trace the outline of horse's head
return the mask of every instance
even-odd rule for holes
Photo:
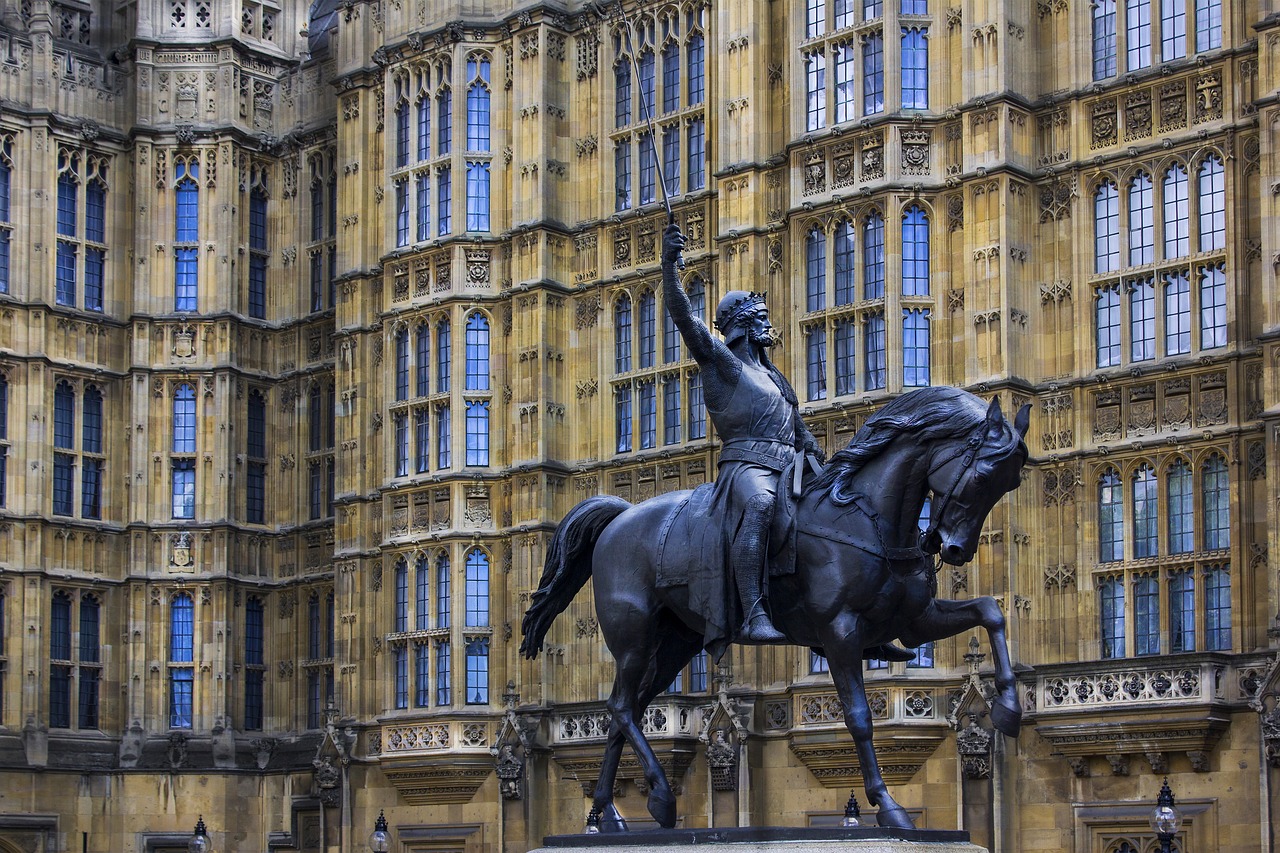
[[[998,398],[994,398],[988,408],[986,416],[968,437],[935,442],[930,450],[928,485],[933,494],[929,526],[922,538],[922,547],[928,553],[936,553],[949,565],[963,565],[975,556],[982,525],[995,504],[1004,494],[1019,486],[1021,469],[1029,455],[1023,439],[1029,424],[1029,405],[1024,405],[1017,414],[1011,427],[1004,419]]]

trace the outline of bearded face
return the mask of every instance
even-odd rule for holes
[[[776,343],[772,327],[770,323],[767,310],[760,309],[743,320],[742,324],[746,330],[748,339],[753,344],[765,348],[770,348]]]

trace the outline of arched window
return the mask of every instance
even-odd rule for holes
[[[436,332],[436,343],[437,385],[436,390],[438,394],[450,391],[451,363],[451,325],[448,318],[444,317],[437,323]]]
[[[878,213],[870,213],[863,224],[863,254],[864,298],[869,299],[883,298],[885,294],[885,260],[884,255],[885,233],[883,216]]]
[[[267,237],[268,233],[267,218],[268,197],[264,185],[260,183],[250,192],[249,217],[249,241],[248,312],[251,317],[260,319],[265,317],[265,307],[266,299],[268,250]]]
[[[106,191],[106,183],[98,178],[88,182],[86,190],[85,223],[85,236],[87,241],[105,245]],[[97,247],[89,245],[85,250],[85,309],[102,311],[105,265],[105,246]]]
[[[639,347],[638,366],[642,369],[654,367],[656,352],[656,299],[653,292],[646,290],[640,297],[638,307],[639,339]]]
[[[1225,248],[1225,181],[1223,163],[1216,155],[1209,155],[1202,164],[1198,176],[1199,216],[1199,251],[1204,252],[1218,250]]]
[[[1183,257],[1189,254],[1189,230],[1188,177],[1185,168],[1179,164],[1174,164],[1165,173],[1162,186],[1163,206],[1164,254],[1166,259]]]
[[[1221,456],[1213,455],[1204,463],[1202,475],[1202,501],[1204,521],[1204,541],[1203,545],[1205,550],[1217,550],[1229,548],[1231,543],[1230,514],[1229,496],[1230,492],[1229,474],[1226,462]]]
[[[451,149],[452,123],[452,100],[450,87],[444,85],[436,96],[437,106],[437,157],[450,153]]]
[[[175,311],[196,311],[198,304],[198,248],[199,166],[195,159],[175,161]]]
[[[467,78],[470,82],[467,98],[467,151],[490,151],[490,59],[483,55],[473,55],[467,59]]]
[[[193,704],[194,670],[192,666],[194,645],[194,602],[189,593],[179,593],[172,598],[170,609],[169,674],[169,728],[193,728]]]
[[[846,219],[837,223],[834,234],[834,249],[835,305],[839,306],[851,304],[854,300],[854,269],[856,253],[853,223]]]
[[[1114,469],[1110,469],[1101,476],[1099,483],[1099,562],[1112,562],[1124,560],[1124,527],[1123,486],[1119,475]]]
[[[928,109],[928,27],[903,27],[901,40],[902,52],[902,108],[907,109]]]
[[[102,436],[103,432],[103,400],[101,392],[93,385],[86,387],[83,398],[82,450],[87,453],[101,454],[103,450]]]
[[[176,390],[173,403],[173,453],[196,453],[196,404],[194,388],[188,384],[180,384]]]
[[[1106,273],[1119,268],[1119,204],[1118,191],[1114,182],[1106,181],[1098,187],[1094,195],[1095,273]]]
[[[903,310],[903,344],[904,362],[903,387],[921,387],[930,385],[931,360],[930,355],[930,313],[928,309]]]
[[[1155,473],[1151,466],[1142,464],[1135,473],[1132,496],[1134,531],[1133,557],[1139,559],[1156,556],[1158,549],[1158,494]]]
[[[398,632],[403,632],[408,630],[409,623],[408,618],[409,605],[408,586],[408,569],[406,560],[401,558],[394,564],[394,592],[393,631]]]
[[[430,97],[423,92],[418,98],[416,104],[417,144],[417,160],[422,161],[430,158],[430,139],[431,105]]]
[[[56,384],[54,399],[55,406],[54,419],[54,447],[64,449],[74,449],[75,391],[69,383],[64,381]]]
[[[436,615],[435,628],[440,629],[448,629],[451,625],[451,570],[450,561],[447,553],[443,552],[437,556],[435,565]]]
[[[614,306],[615,362],[615,373],[623,373],[631,370],[632,364],[632,344],[631,337],[632,333],[631,300],[629,294],[623,293],[619,297]]]
[[[473,549],[466,556],[466,590],[465,627],[488,627],[490,618],[489,561],[485,553],[478,549]]]
[[[806,311],[817,311],[826,308],[826,265],[826,236],[821,227],[813,227],[806,235]]]
[[[924,210],[917,205],[913,205],[906,210],[903,219],[903,259],[902,263],[903,295],[910,296],[914,295],[927,296],[930,292],[929,220]]]
[[[1096,363],[1099,368],[1119,365],[1121,356],[1120,299],[1118,285],[1099,288],[1097,292],[1095,313],[1096,317]]]
[[[1170,466],[1166,475],[1168,549],[1170,554],[1188,553],[1194,550],[1194,512],[1191,469],[1184,460],[1179,459]]]
[[[56,228],[59,237],[76,238],[78,233],[79,165],[79,156],[61,149],[59,153],[60,167],[57,183],[57,205]],[[58,304],[76,305],[76,285],[78,244],[73,240],[58,239],[56,247],[56,289],[55,297]]]
[[[695,32],[690,34],[686,45],[688,70],[687,99],[687,105],[692,106],[703,103],[705,96],[705,40],[701,33]]]
[[[490,386],[490,331],[488,322],[484,315],[479,312],[474,312],[466,320],[466,356],[464,388],[468,390],[488,390]]]
[[[1129,183],[1129,266],[1149,265],[1154,259],[1153,189],[1150,176],[1145,173],[1139,173]]]

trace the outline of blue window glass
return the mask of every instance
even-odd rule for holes
[[[70,695],[71,667],[66,665],[59,665],[55,664],[50,666],[50,728],[69,728],[71,724]]]
[[[1165,304],[1165,355],[1172,355],[1189,353],[1191,345],[1190,288],[1187,274],[1184,270],[1166,274],[1164,290]]]
[[[825,56],[821,50],[804,54],[806,87],[806,129],[813,132],[826,126]]]
[[[826,28],[826,7],[825,0],[806,0],[806,27],[805,34],[806,38],[812,38],[822,35]]]
[[[837,223],[834,234],[834,252],[835,302],[837,306],[851,304],[854,300],[854,269],[856,253],[853,224],[849,220],[845,219]]]
[[[703,103],[705,96],[705,40],[701,33],[694,33],[689,36],[686,49],[688,69],[687,78],[687,105],[692,106]]]
[[[1191,469],[1184,460],[1179,459],[1169,467],[1166,477],[1166,490],[1168,506],[1167,515],[1167,532],[1169,553],[1174,554],[1188,553],[1194,550],[1194,512]]]
[[[267,262],[266,256],[254,254],[250,256],[249,263],[248,312],[250,317],[261,319],[265,317]]]
[[[908,208],[903,218],[903,259],[902,264],[903,294],[909,296],[925,296],[930,294],[930,281],[929,221],[925,211],[918,206],[914,205]]]
[[[680,106],[680,48],[677,42],[671,41],[662,49],[663,105],[663,113],[678,110]]]
[[[451,89],[445,88],[437,96],[437,157],[450,153],[451,149],[452,123],[452,106]]]
[[[656,298],[653,292],[646,290],[640,297],[638,308],[639,342],[638,365],[640,369],[650,368],[654,366],[656,357]]]
[[[1228,565],[1216,565],[1208,567],[1205,573],[1205,649],[1212,651],[1223,651],[1231,649],[1231,588],[1230,569]]]
[[[1134,266],[1143,265],[1152,263],[1154,258],[1154,229],[1153,186],[1150,176],[1144,173],[1140,173],[1132,179],[1129,185],[1129,265]]]
[[[484,84],[477,82],[469,87],[467,101],[468,118],[467,133],[467,151],[490,151],[490,92]],[[484,65],[489,65],[485,60]]]
[[[57,187],[57,234],[63,236],[76,236],[77,230],[76,224],[78,197],[78,186],[74,172],[64,172],[59,175]]]
[[[681,385],[679,376],[670,376],[663,379],[663,443],[667,445],[678,443],[681,439],[682,418]]]
[[[813,227],[806,236],[806,311],[823,310],[826,306],[826,234],[820,227]]]
[[[1230,486],[1229,473],[1226,461],[1220,456],[1214,455],[1205,462],[1202,473],[1202,501],[1204,521],[1204,550],[1217,550],[1229,548],[1231,543],[1230,508]]]
[[[430,177],[428,172],[421,172],[416,177],[416,202],[417,224],[416,239],[420,242],[430,239]]]
[[[855,71],[856,67],[856,55],[853,43],[845,43],[834,48],[834,71],[835,123],[842,123],[855,119],[856,91]]]
[[[417,159],[421,161],[430,158],[430,138],[431,104],[430,98],[424,95],[418,99],[416,106],[417,120]]]
[[[408,655],[407,648],[401,644],[393,648],[394,686],[394,705],[396,709],[400,710],[409,708],[408,665]]]
[[[480,549],[473,549],[467,554],[465,568],[466,575],[465,598],[465,617],[464,626],[469,627],[487,627],[490,623],[490,603],[489,574],[490,566],[488,556]]]
[[[1206,350],[1227,346],[1227,307],[1225,265],[1219,264],[1205,267],[1200,270],[1200,292],[1201,348]]]
[[[826,378],[826,331],[823,325],[815,325],[808,329],[805,336],[806,358],[806,399],[812,401],[825,399],[827,395]]]
[[[173,453],[194,453],[196,449],[196,402],[194,388],[185,382],[176,389],[173,405]]]
[[[486,162],[469,162],[467,166],[467,231],[490,231],[490,164]]]
[[[6,229],[0,229],[0,293],[8,293],[10,289],[10,271],[12,254],[11,249],[10,231]]]
[[[1093,80],[1100,80],[1117,75],[1116,0],[1095,0],[1092,5],[1092,36]]]
[[[76,284],[77,250],[76,245],[59,240],[56,244],[56,265],[55,298],[58,305],[75,305],[76,297]]]
[[[689,692],[693,693],[706,692],[708,685],[708,656],[705,649],[699,651],[690,662]]]
[[[930,385],[930,313],[928,309],[913,309],[903,311],[903,341],[904,364],[903,387],[921,387]]]
[[[191,312],[197,310],[198,290],[198,250],[194,248],[176,248],[175,253],[175,311]]]
[[[655,382],[651,379],[641,380],[637,385],[639,408],[639,443],[640,449],[650,449],[656,446],[657,408]]]
[[[408,630],[409,623],[408,568],[405,559],[400,559],[394,565],[394,595],[393,632],[403,632]]]
[[[197,184],[199,167],[193,163],[180,163],[175,165],[175,171],[178,178],[175,189],[176,210],[175,217],[175,242],[198,242],[198,213],[199,189]]]
[[[71,385],[65,382],[59,382],[55,389],[54,402],[55,406],[54,417],[54,447],[64,449],[74,449],[75,415],[75,393]]]
[[[410,368],[409,364],[410,356],[409,332],[407,328],[400,328],[396,333],[394,338],[395,400],[398,402],[406,400],[408,396]]]
[[[1167,62],[1186,56],[1186,0],[1161,0],[1161,61]]]
[[[640,119],[654,116],[656,107],[655,98],[655,80],[656,66],[655,57],[652,50],[646,49],[639,55],[638,68],[638,75],[640,106]]]
[[[194,601],[189,593],[179,593],[173,597],[171,604],[170,627],[169,661],[178,663],[193,662],[194,620]]]
[[[68,593],[60,591],[54,593],[52,599],[50,633],[50,660],[62,661],[71,659],[72,637],[72,624],[71,620],[72,606],[72,599]]]
[[[915,654],[912,660],[906,663],[907,668],[933,668],[935,659],[935,642],[929,641],[914,649]]]
[[[451,648],[449,640],[440,640],[435,644],[436,680],[436,706],[451,704]]]
[[[663,128],[662,135],[662,151],[663,161],[662,176],[665,183],[666,196],[671,197],[680,194],[680,138],[678,125],[672,124]]]
[[[869,214],[863,226],[864,241],[863,248],[864,298],[869,299],[883,298],[885,294],[885,258],[884,254],[885,236],[884,219],[879,213]]]
[[[886,357],[885,322],[884,314],[873,314],[864,321],[865,375],[864,390],[884,389],[887,380]]]
[[[87,240],[99,243],[105,243],[106,188],[104,184],[96,180],[89,183],[86,190],[85,225],[85,236]]]
[[[631,370],[632,361],[632,312],[630,295],[623,293],[614,305],[615,365],[615,373],[623,373]]]
[[[629,386],[623,386],[615,388],[616,453],[630,452],[632,448],[632,413],[631,390]]]
[[[488,321],[481,313],[475,312],[468,317],[466,325],[466,360],[464,389],[469,390],[490,390],[490,333]]]
[[[430,446],[429,427],[429,410],[425,408],[419,408],[414,410],[414,472],[419,473],[426,473],[429,469]]]
[[[99,454],[103,452],[102,430],[103,426],[102,394],[94,387],[89,385],[83,396],[82,450],[87,453]]]
[[[249,665],[261,665],[265,664],[264,653],[264,608],[262,600],[255,596],[250,596],[246,602],[245,643],[245,662]]]
[[[1150,0],[1126,0],[1125,6],[1126,12],[1127,70],[1132,71],[1150,66],[1152,61],[1151,4]]]
[[[632,205],[631,150],[630,141],[624,139],[617,142],[614,151],[615,183],[615,210],[619,211],[629,209]]]
[[[693,370],[689,375],[688,386],[688,440],[705,439],[707,434],[707,415],[704,401],[703,388],[700,373]]]
[[[1108,470],[1099,481],[1098,523],[1099,531],[1099,562],[1112,562],[1124,560],[1123,486],[1118,473],[1114,470]]]
[[[663,311],[663,362],[667,364],[679,361],[682,356],[682,341],[679,332],[669,311]]]
[[[449,556],[442,552],[436,559],[436,578],[435,583],[436,605],[436,617],[435,628],[444,629],[451,627],[451,569]]]
[[[396,181],[394,185],[395,191],[395,242],[397,247],[403,247],[408,245],[410,240],[410,211],[408,185],[407,180],[402,179]]]
[[[629,62],[624,58],[615,65],[615,126],[619,128],[626,126],[632,122],[631,109],[631,94],[632,78]]]
[[[882,33],[876,31],[865,38],[862,49],[863,73],[863,115],[878,114],[884,110],[885,98],[884,65],[884,45]]]
[[[639,156],[639,205],[652,204],[656,198],[656,158],[652,133],[644,132],[638,136]]]
[[[1160,654],[1160,627],[1159,584],[1156,576],[1152,574],[1141,574],[1134,579],[1134,629],[1135,656]]]
[[[79,671],[79,729],[95,729],[99,727],[99,685],[101,673],[99,669],[82,667]]]
[[[855,364],[856,353],[855,340],[855,326],[853,320],[841,320],[836,323],[834,339],[835,359],[835,392],[837,396],[856,393]]]
[[[176,519],[191,519],[195,517],[194,511],[195,501],[195,463],[191,460],[175,460],[172,464],[172,517]]]
[[[904,109],[928,109],[928,29],[923,27],[912,27],[902,29],[902,105]]]
[[[466,704],[487,704],[489,700],[489,646],[491,641],[486,637],[468,639],[466,643]]]
[[[1125,658],[1125,594],[1123,577],[1113,577],[1102,578],[1098,583],[1100,624],[1101,658],[1106,659]]]
[[[310,198],[311,202],[310,207],[310,241],[318,241],[323,238],[324,206],[325,197],[323,184],[317,180],[311,184]]]
[[[1222,5],[1221,0],[1196,0],[1195,9],[1196,46],[1197,53],[1222,48]]]
[[[1169,610],[1171,649],[1173,653],[1189,652],[1195,650],[1195,625],[1196,621],[1194,575],[1190,568],[1171,572],[1169,579]]]
[[[445,393],[450,390],[451,368],[451,325],[448,318],[443,318],[436,325],[436,393]]]
[[[900,15],[923,15],[927,14],[927,0],[900,0]]]
[[[428,707],[430,703],[430,691],[429,684],[430,664],[429,647],[425,642],[414,645],[414,706],[419,708]]]
[[[1119,365],[1121,355],[1120,298],[1118,285],[1098,288],[1095,311],[1096,321],[1096,366],[1100,368]]]
[[[410,147],[409,140],[410,122],[409,105],[407,101],[400,101],[396,106],[394,117],[395,121],[395,166],[399,168],[408,165]]]
[[[170,686],[169,706],[170,710],[169,721],[170,728],[191,729],[193,724],[194,672],[193,667],[173,667],[169,668]]]
[[[1131,361],[1136,362],[1154,359],[1156,352],[1155,311],[1155,290],[1154,279],[1148,278],[1129,282],[1130,334]]]
[[[1144,464],[1138,468],[1134,476],[1132,496],[1133,526],[1133,555],[1136,560],[1155,556],[1158,552],[1158,489],[1154,470],[1148,465]]]
[[[490,440],[489,425],[489,401],[466,401],[466,466],[486,466],[490,464],[489,457]]]
[[[441,237],[450,233],[452,229],[451,222],[452,193],[451,182],[451,168],[446,166],[437,170],[437,234]]]
[[[706,179],[705,120],[701,118],[696,118],[689,121],[686,132],[687,156],[687,187],[690,192],[704,188]]]
[[[97,519],[101,517],[101,500],[103,461],[99,459],[86,458],[81,461],[82,468],[81,483],[81,516],[90,519]]]
[[[414,624],[415,630],[427,630],[430,626],[430,605],[429,596],[431,585],[431,577],[430,564],[426,556],[419,556],[416,561],[414,574],[415,596]]]
[[[1189,254],[1189,221],[1188,174],[1181,164],[1175,164],[1166,171],[1163,180],[1163,209],[1164,255],[1166,259],[1183,257]]]
[[[408,415],[404,413],[399,413],[393,416],[394,463],[395,477],[402,477],[407,476],[409,472],[409,438]],[[313,503],[318,503],[318,496],[313,498]]]
[[[430,326],[424,322],[418,325],[415,330],[415,394],[420,397],[429,395],[430,367]]]
[[[73,498],[75,455],[60,453],[54,453],[54,473],[52,510],[55,515],[69,516],[73,514]]]

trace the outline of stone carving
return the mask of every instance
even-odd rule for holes
[[[930,131],[926,130],[910,129],[903,128],[900,133],[901,143],[902,170],[905,175],[928,175],[930,171]]]
[[[521,800],[523,795],[523,782],[525,763],[523,759],[516,755],[515,745],[507,743],[500,746],[495,763],[495,769],[499,782],[501,797],[506,800]]]
[[[737,786],[738,749],[731,737],[731,733],[726,728],[716,728],[710,735],[706,750],[709,772],[713,791],[735,791]]]
[[[1116,144],[1118,140],[1117,115],[1117,106],[1114,97],[1094,102],[1092,109],[1092,129],[1091,148],[1096,149]]]
[[[1130,93],[1126,96],[1124,117],[1125,129],[1125,140],[1131,140],[1149,136],[1152,129],[1152,111],[1150,90],[1138,90]]]

